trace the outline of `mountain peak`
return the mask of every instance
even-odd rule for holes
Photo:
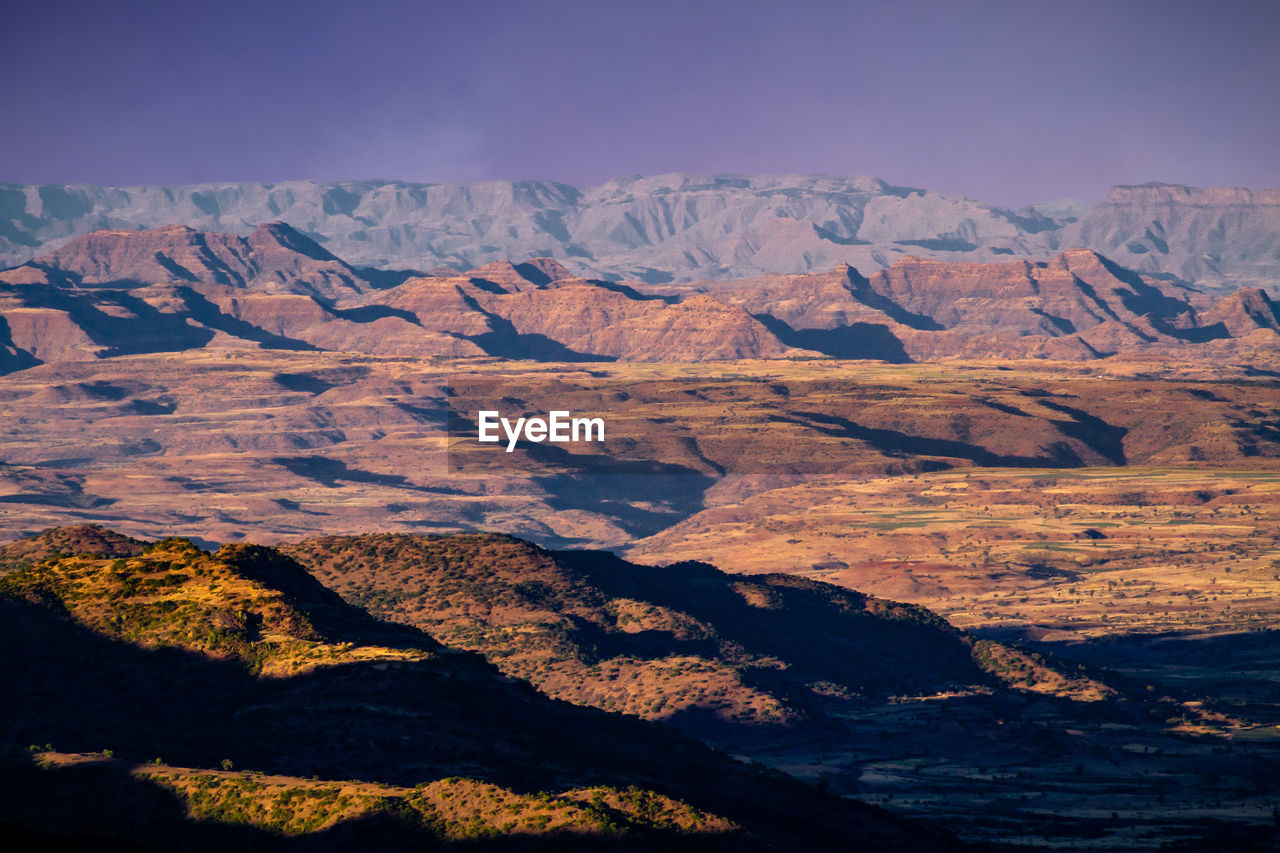
[[[1266,292],[1258,288],[1246,288],[1226,296],[1213,305],[1203,318],[1204,325],[1222,323],[1230,334],[1237,337],[1248,334],[1259,329],[1269,329],[1280,334],[1280,305],[1270,298]]]
[[[556,259],[549,257],[535,257],[515,266],[526,278],[532,270],[536,270],[547,278],[548,282],[552,282],[577,277]]]
[[[463,276],[484,281],[517,291],[527,289],[531,285],[535,287],[543,287],[556,281],[575,278],[573,274],[557,261],[551,258],[543,257],[530,259],[520,263],[514,263],[510,261],[495,261],[465,272]]]
[[[305,235],[286,222],[278,221],[259,225],[246,240],[256,251],[266,247],[279,247],[318,261],[338,261],[337,257],[324,248],[314,239]]]
[[[95,524],[84,524],[51,528],[33,536],[0,546],[0,575],[9,569],[31,564],[52,556],[96,554],[113,557],[132,556],[142,553],[145,543]]]

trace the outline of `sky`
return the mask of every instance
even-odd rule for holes
[[[629,175],[666,173],[812,173],[862,175],[1015,207],[1060,198],[1099,201],[1113,184],[1158,181],[1204,186],[1280,187],[1280,3],[1260,0],[871,2],[811,0],[642,0],[471,0],[467,2],[227,0],[217,3],[47,1],[3,4],[0,25],[7,34],[0,56],[0,182],[116,185],[381,178],[428,182],[545,179],[586,186]]]

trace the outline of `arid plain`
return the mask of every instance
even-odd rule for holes
[[[1275,702],[1280,623],[1280,446],[1275,430],[1275,380],[1233,375],[1232,368],[1112,362],[1099,366],[1015,362],[900,365],[813,360],[687,365],[588,365],[207,349],[35,367],[0,379],[7,412],[1,517],[10,539],[68,522],[93,522],[145,539],[183,534],[210,548],[221,542],[286,543],[326,533],[500,531],[553,547],[614,549],[643,564],[703,560],[731,573],[783,572],[929,608],[972,635],[1106,668],[1150,687],[1116,686],[1171,703],[1152,718],[1122,718],[1049,678],[1016,685],[1030,697],[1063,695],[1066,705],[1002,698],[966,681],[841,710],[843,735],[765,736],[690,728],[718,746],[983,840],[1125,848],[1195,834],[1201,821],[1268,821],[1275,796],[1255,768],[1280,737]],[[610,435],[601,450],[546,457],[530,451],[470,463],[464,433],[449,424],[458,396],[519,402],[530,413],[556,405],[608,415]],[[679,721],[685,680],[713,686],[701,665],[658,655],[631,686],[634,700],[600,707]],[[533,678],[552,694],[587,704],[602,704],[610,664],[588,661],[567,694],[558,677]],[[1020,727],[1013,751],[960,735],[991,730],[993,715]],[[730,695],[737,708],[788,707],[786,696]],[[378,615],[413,622],[437,636],[441,626],[391,606]],[[1065,732],[1068,743],[1046,748],[1034,732]]]

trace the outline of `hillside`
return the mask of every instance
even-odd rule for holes
[[[846,264],[828,273],[700,283],[696,287],[759,316],[784,342],[838,357],[921,363],[951,358],[1042,358],[1066,360],[1101,358],[1124,352],[1230,352],[1237,359],[1249,359],[1280,345],[1269,333],[1276,330],[1280,309],[1262,290],[1243,290],[1215,301],[1203,293],[1125,269],[1091,250],[1069,249],[1049,262],[968,263],[906,258],[867,277]]]
[[[0,579],[0,602],[11,648],[0,665],[0,715],[5,751],[0,822],[22,834],[102,833],[162,847],[183,836],[208,845],[238,837],[268,848],[273,838],[321,831],[313,840],[338,849],[354,836],[391,850],[486,836],[553,848],[575,838],[600,846],[840,850],[851,832],[870,849],[936,849],[949,843],[869,808],[736,763],[664,728],[548,700],[473,656],[446,648],[416,629],[380,622],[345,604],[286,557],[260,546],[230,545],[211,555],[180,539],[151,543],[141,554],[105,559],[100,553],[54,556]],[[96,790],[88,803],[76,797],[90,783]]]
[[[743,738],[742,726],[791,726],[803,718],[839,716],[826,704],[832,700],[882,702],[889,696],[1004,686],[1007,672],[984,669],[981,647],[924,609],[873,598],[852,591],[783,575],[733,577],[701,563],[679,563],[660,568],[634,565],[602,552],[547,551],[508,536],[472,535],[323,537],[280,547],[325,584],[378,616],[420,627],[450,646],[481,652],[507,674],[524,679],[553,697],[652,719],[665,719],[713,738]],[[1061,672],[1022,661],[1018,687],[1092,702],[1117,695],[1115,690],[1075,672]]]
[[[230,843],[254,849],[343,849],[358,839],[386,850],[437,844],[520,849],[845,849],[852,835],[863,849],[954,849],[954,842],[836,794],[856,795],[981,842],[1038,837],[1120,851],[1144,840],[1194,839],[1229,827],[1260,851],[1268,841],[1255,827],[1276,790],[1266,762],[1270,741],[1241,737],[1253,728],[1232,709],[1147,689],[1143,683],[961,633],[926,611],[795,577],[726,575],[702,563],[649,568],[593,552],[549,552],[503,536],[334,536],[288,546],[316,575],[279,550],[237,544],[209,554],[178,538],[135,547],[105,530],[51,530],[18,548],[25,554],[117,543],[129,556],[59,551],[0,579],[0,598],[12,652],[0,664],[4,755],[0,823],[11,836],[46,844],[93,835],[210,849]],[[1212,824],[1198,817],[1221,788],[1228,779],[1234,802]],[[737,762],[672,730],[689,730],[737,755]],[[345,603],[315,578],[325,578],[373,614]],[[820,783],[810,788],[774,770]]]
[[[1188,774],[1205,767],[1200,751],[1246,727],[1266,731],[1192,695],[1159,692],[1141,682],[958,631],[928,611],[791,575],[728,575],[703,562],[644,567],[597,551],[547,551],[507,537],[488,535],[420,536],[329,536],[282,547],[321,580],[376,615],[423,628],[451,647],[479,651],[504,672],[527,680],[552,697],[670,724],[730,751],[920,817],[974,839],[997,841],[1043,835],[1064,843],[1088,837],[1097,849],[1129,849],[1140,833],[1165,840],[1196,829],[1160,799],[1170,793],[1150,776],[1181,778],[1183,807],[1203,800],[1208,790]],[[1263,755],[1233,740],[1239,753],[1220,767],[1221,774],[1250,779],[1232,821],[1252,821],[1274,788],[1259,775]],[[1097,819],[1118,809],[1143,819]],[[1035,805],[1012,806],[1003,797],[1012,792]]]
[[[939,260],[990,262],[1010,257],[1045,261],[1064,248],[1093,248],[1131,268],[1227,290],[1244,285],[1276,289],[1280,274],[1276,254],[1280,209],[1275,190],[1202,189],[1163,184],[1115,188],[1100,204],[1050,203],[1018,211],[871,178],[810,175],[671,175],[625,177],[596,186],[578,187],[547,181],[500,181],[451,185],[380,181],[237,183],[173,187],[108,188],[85,185],[0,185],[0,266],[21,263],[76,236],[103,228],[133,230],[181,222],[198,229],[249,234],[258,223],[282,219],[342,257],[362,266],[464,270],[511,258],[553,255],[591,277],[655,282],[813,272],[848,263],[871,274],[910,253]]]
[[[37,535],[0,546],[0,575],[21,569],[25,569],[45,560],[75,554],[96,554],[105,557],[118,557],[137,556],[143,552],[146,543],[104,528],[99,525],[77,525],[46,530]]]

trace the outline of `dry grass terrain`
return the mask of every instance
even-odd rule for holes
[[[318,780],[245,771],[176,767],[158,761],[132,765],[102,753],[78,754],[36,751],[36,765],[45,771],[99,766],[125,771],[141,785],[149,784],[176,795],[191,820],[264,830],[287,837],[314,836],[394,813],[430,829],[441,842],[474,842],[480,839],[545,837],[559,844],[586,844],[609,837],[626,846],[628,834],[651,832],[655,828],[689,836],[706,835],[712,845],[715,836],[740,831],[740,827],[653,792],[640,789],[584,788],[555,793],[523,793],[474,779],[452,777],[410,787],[349,780]]]
[[[60,531],[26,547],[26,563],[0,578],[0,603],[11,649],[0,663],[1,825],[52,843],[60,833],[100,833],[149,843],[265,846],[280,836],[307,834],[310,849],[347,849],[356,837],[378,849],[495,837],[551,850],[579,838],[588,848],[839,849],[852,827],[872,849],[952,847],[947,837],[911,827],[885,812],[818,792],[786,777],[744,766],[664,727],[549,700],[470,654],[443,646],[416,629],[377,621],[320,585],[295,562],[262,546],[230,545],[211,555],[185,540],[162,540],[126,557],[48,551],[75,541],[122,542],[101,531]]]
[[[235,348],[43,365],[0,377],[0,529],[10,538],[69,522],[100,522],[143,540],[185,534],[211,550],[218,542],[294,542],[323,535],[500,531],[552,547],[609,547],[642,564],[704,559],[733,574],[775,571],[791,577],[717,580],[738,602],[734,615],[697,613],[698,589],[637,589],[591,601],[557,557],[539,565],[555,595],[517,589],[530,565],[491,545],[447,559],[433,548],[398,562],[368,542],[328,557],[290,548],[348,599],[436,634],[447,646],[483,652],[500,668],[573,703],[685,726],[734,753],[981,839],[1021,839],[1068,849],[1137,849],[1206,835],[1213,820],[1257,826],[1279,802],[1269,770],[1276,750],[1276,616],[1280,458],[1279,385],[1267,366],[1130,358],[1081,363],[1028,361],[898,365],[824,360],[719,364],[562,364],[421,359]],[[203,576],[218,560],[193,556],[181,572],[163,568],[135,542],[69,535],[4,550],[0,571],[30,572],[54,558],[83,625],[144,648],[182,647],[266,682],[288,683],[408,654],[410,668],[456,659],[438,650],[364,639],[348,651],[320,627],[317,640],[273,610],[271,586]],[[856,678],[824,671],[805,620],[783,621],[794,651],[750,649],[751,626],[815,581],[930,608],[965,630],[967,676],[869,693]],[[449,405],[496,399],[520,414],[562,407],[610,415],[610,436],[602,451],[479,457],[448,432]],[[217,771],[222,756],[154,749],[177,766]],[[113,571],[142,583],[126,610],[112,609]],[[315,771],[233,757],[237,764],[304,781]],[[121,747],[96,737],[52,743],[69,754]],[[744,826],[741,814],[695,803],[700,812]],[[236,601],[212,605],[208,584],[226,584]],[[562,794],[596,784],[580,779],[540,787]],[[460,773],[520,794],[511,779]],[[171,603],[182,620],[146,621]],[[239,609],[261,613],[261,627],[237,620]],[[340,773],[403,788],[408,780]],[[206,624],[234,636],[212,645]],[[600,473],[601,458],[633,467]],[[768,728],[802,737],[758,738]],[[437,763],[432,782],[454,772]]]
[[[1036,627],[1036,639],[1091,638],[1111,633],[1280,630],[1280,471],[1126,467],[1034,470],[965,469],[853,482],[821,482],[770,490],[733,504],[711,508],[637,545],[630,554],[640,560],[705,559],[743,572],[786,571],[926,605],[964,628]]]
[[[1046,654],[957,631],[928,612],[788,575],[730,575],[693,562],[646,568],[592,552],[548,552],[502,536],[375,536],[318,538],[285,548],[328,585],[380,616],[424,628],[450,646],[479,651],[505,672],[526,679],[550,696],[675,725],[723,748],[846,794],[867,798],[983,841],[1026,841],[1070,849],[1141,850],[1204,835],[1213,819],[1238,829],[1268,821],[1278,793],[1265,769],[1279,744],[1275,703],[1260,696],[1237,702],[1190,679],[1173,685],[1120,676]]]
[[[0,377],[0,532],[12,538],[67,523],[96,522],[139,536],[190,535],[203,542],[274,541],[325,532],[485,530],[507,532],[546,544],[626,548],[709,507],[735,504],[751,494],[826,473],[854,482],[965,467],[1042,468],[1155,465],[1203,470],[1280,470],[1280,436],[1275,425],[1276,384],[1228,366],[1104,362],[1090,366],[1047,363],[916,365],[834,362],[745,362],[728,365],[555,365],[487,361],[459,363],[414,359],[282,351],[204,350],[41,366]],[[555,457],[528,453],[500,454],[495,467],[449,468],[446,400],[491,401],[495,393],[518,400],[519,412],[544,412],[556,406],[605,415],[611,427],[606,444]],[[620,460],[631,466],[612,479],[595,475]]]

